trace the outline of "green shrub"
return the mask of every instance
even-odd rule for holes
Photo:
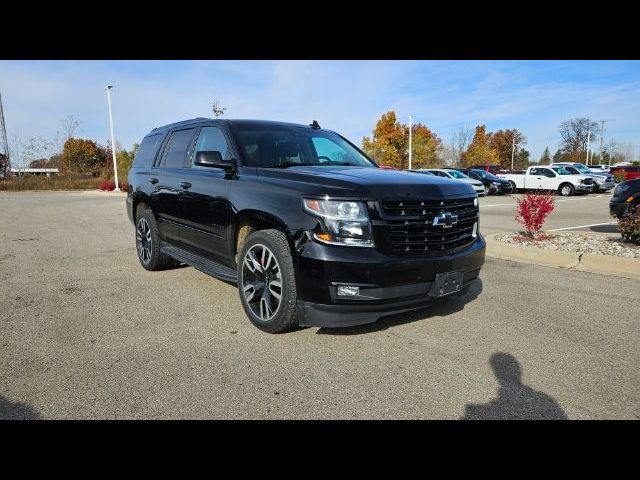
[[[618,227],[623,239],[623,240],[632,242],[640,245],[640,208],[637,208],[634,212],[626,214],[623,218],[618,221]]]

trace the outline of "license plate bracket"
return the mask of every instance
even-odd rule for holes
[[[429,292],[429,296],[436,297],[441,297],[460,292],[462,290],[464,275],[464,271],[451,271],[453,272],[448,272],[437,274]]]

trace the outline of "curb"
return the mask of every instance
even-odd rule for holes
[[[528,246],[523,246],[497,241],[496,237],[510,232],[502,232],[485,235],[486,247],[486,256],[516,262],[550,267],[572,269],[585,272],[602,274],[640,280],[640,259],[626,258],[608,255],[580,254],[575,252],[550,250]]]

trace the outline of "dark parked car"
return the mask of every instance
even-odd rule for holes
[[[372,322],[384,315],[419,308],[447,295],[462,293],[477,279],[485,256],[485,243],[479,231],[477,197],[470,184],[408,172],[381,169],[352,143],[332,131],[321,129],[316,122],[309,126],[267,121],[194,119],[154,129],[143,140],[128,176],[127,212],[135,227],[138,257],[145,270],[160,270],[181,261],[217,278],[238,284],[241,303],[252,323],[266,332],[286,331],[299,326],[347,326]]]
[[[610,214],[618,218],[622,218],[626,213],[636,211],[636,210],[640,204],[640,179],[634,179],[625,181],[618,184],[614,191],[609,205],[610,207]]]
[[[461,171],[471,178],[479,181],[483,183],[485,195],[494,194],[501,194],[512,193],[513,189],[512,185],[509,181],[501,179],[489,172],[485,170],[462,168],[458,168],[455,170]]]
[[[474,165],[468,168],[470,168],[470,169],[487,171],[487,172],[495,174],[503,168],[499,165]]]

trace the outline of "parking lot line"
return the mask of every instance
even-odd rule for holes
[[[605,195],[589,195],[591,196],[587,196],[576,198],[564,198],[556,200],[558,202],[577,201],[587,199],[601,198],[607,196]],[[512,206],[516,206],[516,203],[501,203],[499,204],[488,204],[486,205],[480,204],[480,207],[489,207]]]
[[[612,225],[618,223],[616,222],[607,222],[605,223],[601,223],[585,225],[569,227],[560,228],[547,230],[549,232],[568,230],[591,227],[593,226]]]

